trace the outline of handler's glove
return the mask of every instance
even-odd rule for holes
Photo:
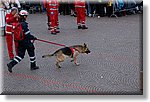
[[[37,40],[37,37],[34,36],[33,40]]]

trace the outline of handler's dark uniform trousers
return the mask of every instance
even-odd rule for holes
[[[12,60],[16,63],[13,64],[17,64],[18,63],[24,58],[26,50],[27,50],[28,54],[30,58],[31,68],[36,67],[36,61],[35,54],[34,50],[35,48],[33,44],[30,40],[25,39],[25,40],[19,42],[18,47],[18,52],[19,50],[18,56],[17,56]]]
[[[28,28],[28,23],[26,22],[21,22],[23,31],[25,35],[25,38],[21,41],[18,42],[18,56],[15,57],[8,65],[9,67],[13,67],[17,64],[24,58],[26,50],[27,50],[28,54],[30,58],[30,63],[31,71],[33,68],[33,71],[36,66],[36,64],[35,51],[34,53],[35,48],[32,42],[31,41],[31,40],[35,40],[35,37],[34,36],[30,34],[30,32]]]

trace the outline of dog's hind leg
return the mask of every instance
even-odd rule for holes
[[[62,63],[65,59],[66,58],[62,55],[58,56],[56,58],[56,64],[57,68],[61,68],[60,63],[61,61]]]
[[[60,64],[58,63],[60,62],[56,62],[56,64],[57,68],[61,68]]]

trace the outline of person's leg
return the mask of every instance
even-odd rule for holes
[[[14,58],[13,49],[13,35],[11,34],[6,34],[6,40],[8,53],[10,59],[13,59]]]
[[[56,33],[60,33],[61,32],[56,29],[59,29],[58,24],[59,26],[58,17],[58,11],[55,11],[54,15],[55,15],[54,19],[55,18],[54,20],[55,24],[54,26],[55,30]]]
[[[31,70],[35,70],[40,68],[37,66],[36,65],[36,61],[35,52],[35,48],[33,44],[34,43],[29,43],[27,49],[28,54],[30,58],[30,66]]]
[[[7,64],[8,68],[8,70],[11,74],[12,72],[12,68],[21,61],[24,57],[26,49],[23,43],[19,43],[18,46],[18,54],[11,62]]]
[[[86,27],[85,23],[86,21],[85,8],[81,8],[80,13],[81,19],[81,23],[82,29],[88,29],[88,27]]]
[[[80,18],[80,8],[75,8],[77,15],[77,21],[78,29],[81,29],[81,25]]]
[[[55,12],[53,11],[51,11],[50,14],[50,26],[51,34],[52,34],[56,35],[55,28],[55,18],[56,20],[55,16]]]

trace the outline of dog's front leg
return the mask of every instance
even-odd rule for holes
[[[81,64],[77,63],[77,59],[78,53],[75,53],[73,59],[73,60],[75,64],[75,65],[79,66]]]

